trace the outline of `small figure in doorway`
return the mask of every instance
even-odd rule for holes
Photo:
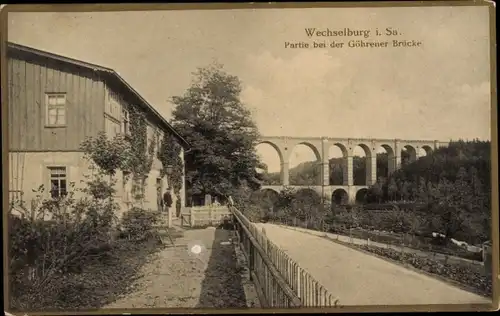
[[[157,200],[158,212],[162,212],[164,203],[163,204],[163,200],[161,192],[161,188],[159,187],[157,187]]]

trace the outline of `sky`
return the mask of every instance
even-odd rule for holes
[[[50,12],[40,13],[9,13],[8,36],[9,41],[115,69],[128,82],[165,117],[170,118],[173,107],[169,101],[173,96],[180,95],[190,86],[193,72],[214,62],[222,63],[227,72],[240,78],[243,88],[241,99],[250,110],[261,134],[265,136],[294,136],[363,138],[438,139],[444,141],[460,138],[490,139],[490,108],[489,16],[487,7],[454,7],[278,9],[97,12],[75,13]],[[350,40],[377,41],[414,40],[422,43],[419,47],[353,48],[345,47]],[[307,28],[338,30],[371,30],[371,37],[307,37]],[[344,48],[285,48],[285,42],[314,42],[344,42]],[[257,150],[271,171],[279,170],[279,159],[274,151],[262,144]],[[291,166],[315,158],[311,150],[297,147],[290,161]],[[376,28],[382,31],[389,27],[399,32],[397,36],[373,36]],[[339,153],[332,149],[331,157]]]

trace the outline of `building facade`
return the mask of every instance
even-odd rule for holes
[[[71,190],[71,186],[82,187],[85,180],[93,171],[91,164],[85,158],[80,144],[88,137],[95,137],[103,130],[110,139],[120,133],[132,137],[130,129],[130,112],[141,113],[145,118],[147,129],[146,144],[156,143],[151,170],[142,186],[144,196],[139,202],[132,193],[132,177],[124,177],[120,170],[116,176],[116,201],[121,204],[123,209],[140,203],[143,208],[153,210],[158,208],[158,187],[163,194],[169,185],[168,175],[161,177],[160,172],[163,167],[157,156],[163,136],[171,134],[181,147],[180,157],[183,163],[184,153],[190,146],[157,111],[136,91],[112,69],[76,60],[12,43],[7,43],[8,93],[9,196],[11,200],[22,200],[29,203],[38,193],[34,191],[42,185],[46,188],[52,188],[43,193],[46,197],[55,196]],[[184,178],[182,180],[181,201],[180,205],[185,206]],[[175,206],[177,196],[172,192]]]

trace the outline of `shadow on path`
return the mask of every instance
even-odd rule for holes
[[[231,231],[217,228],[214,233],[214,241],[212,245],[212,251],[205,274],[201,290],[200,297],[197,308],[246,308],[246,301],[245,294],[242,283],[241,270],[238,266],[234,246],[229,240],[231,237]],[[227,242],[227,244],[221,244],[221,242]]]

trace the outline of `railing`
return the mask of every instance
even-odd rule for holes
[[[238,243],[242,249],[247,259],[249,265],[250,275],[258,294],[262,306],[267,307],[322,307],[335,306],[335,302],[332,295],[316,280],[285,253],[276,245],[268,239],[264,232],[246,218],[240,211],[231,206],[231,211],[234,216],[238,239]]]
[[[228,216],[232,214],[227,206],[204,206],[200,207],[194,207],[186,208],[181,214],[181,221],[183,226],[197,227],[212,226],[216,226],[222,223],[223,219]]]

